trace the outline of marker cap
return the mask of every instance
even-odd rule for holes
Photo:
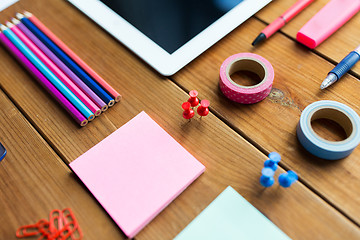
[[[303,26],[297,34],[297,41],[303,44],[312,49],[316,47],[337,30],[360,10],[360,0],[332,0],[324,7],[312,18]]]

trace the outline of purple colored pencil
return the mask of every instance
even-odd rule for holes
[[[20,62],[38,81],[64,108],[76,121],[80,126],[84,126],[89,122],[70,102],[59,92],[37,68],[25,57],[7,37],[0,31],[0,40],[3,44],[16,58]]]
[[[74,73],[44,44],[22,23],[18,20],[17,19],[13,19],[13,23],[36,45],[40,48],[42,52],[50,58],[53,62],[55,64],[78,86],[102,111],[106,111],[108,108],[107,104],[86,85],[78,76]]]

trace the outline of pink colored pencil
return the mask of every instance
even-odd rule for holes
[[[102,78],[90,67],[79,57],[68,47],[53,33],[37,18],[31,13],[27,12],[24,12],[24,15],[42,31],[48,37],[60,48],[71,58],[99,84],[104,89],[114,98],[117,103],[121,100],[121,95],[115,90]]]
[[[46,55],[51,59],[53,63],[57,65],[79,88],[104,112],[108,109],[108,105],[94,92],[70,69],[67,67],[65,63],[64,63],[39,39],[20,21],[17,19],[13,18],[12,21],[38,48]]]
[[[58,102],[74,119],[81,126],[87,125],[88,121],[61,93],[57,90],[39,70],[25,57],[7,37],[0,31],[0,40],[3,44],[26,69],[32,74],[35,78]]]
[[[7,25],[34,54],[53,72],[71,91],[89,108],[91,112],[92,112],[97,116],[101,114],[100,108],[84,93],[80,90],[78,86],[73,83],[71,79],[69,79],[67,75],[62,72],[57,65],[56,65],[37,47],[19,28],[15,25],[9,22],[8,21]],[[92,117],[88,120],[93,120],[94,118]]]

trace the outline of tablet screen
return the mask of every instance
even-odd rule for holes
[[[99,0],[102,2],[122,17],[149,38],[156,43],[170,54],[171,54],[202,31],[209,26],[234,7],[240,3],[247,0]]]

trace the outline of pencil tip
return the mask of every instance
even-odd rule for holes
[[[20,21],[18,19],[14,18],[11,19],[14,24],[16,25],[20,23]]]
[[[20,13],[16,13],[16,17],[19,19],[25,18],[24,17],[24,15]]]
[[[7,29],[7,27],[2,24],[0,24],[0,29],[3,31]]]
[[[33,14],[27,11],[25,11],[23,12],[26,17],[31,17]]]
[[[266,35],[264,33],[260,33],[257,37],[253,42],[252,45],[254,46],[260,43],[261,42],[262,42],[266,39]]]
[[[4,24],[6,24],[6,26],[10,28],[14,26],[15,25],[8,21]]]

